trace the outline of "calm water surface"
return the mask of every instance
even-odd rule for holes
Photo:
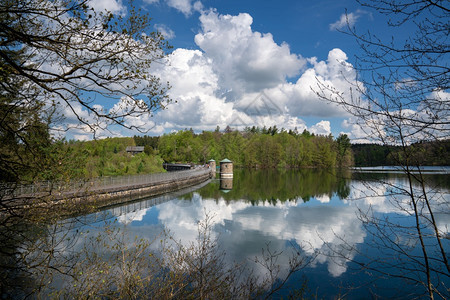
[[[287,286],[294,286],[306,277],[310,294],[326,298],[343,295],[349,298],[367,298],[376,295],[389,298],[409,298],[409,292],[423,292],[422,287],[410,286],[404,280],[391,278],[370,270],[361,270],[360,265],[350,261],[369,263],[375,258],[394,262],[388,264],[371,264],[372,267],[382,268],[406,263],[399,253],[388,248],[371,225],[363,222],[361,212],[369,211],[381,219],[389,217],[402,226],[415,225],[407,208],[399,211],[399,203],[407,203],[408,198],[398,193],[399,189],[390,185],[401,186],[406,183],[405,178],[398,174],[363,174],[347,179],[328,171],[307,170],[299,171],[265,171],[235,170],[233,181],[222,181],[216,179],[192,192],[177,196],[168,196],[159,204],[140,202],[108,210],[131,234],[150,239],[163,229],[170,230],[176,239],[187,245],[197,237],[197,223],[205,218],[205,214],[212,216],[212,235],[217,238],[220,246],[226,253],[226,259],[230,262],[249,262],[261,254],[262,249],[269,247],[274,250],[289,253],[289,247],[300,249],[303,256],[314,258],[309,265],[292,277]],[[439,229],[448,236],[450,220],[449,211],[449,174],[444,172],[427,178],[435,203],[436,221]],[[419,255],[416,251],[417,239],[398,236],[396,243]],[[282,255],[278,262],[282,268],[288,269],[288,255]],[[440,281],[450,286],[448,272]],[[444,240],[444,248],[449,251],[449,238]],[[389,270],[393,274],[401,275],[403,271]],[[362,175],[366,181],[360,181]],[[261,269],[256,272],[266,272]]]
[[[320,298],[331,299],[341,295],[348,299],[389,298],[410,298],[412,294],[423,293],[423,287],[409,284],[404,279],[388,277],[385,273],[418,278],[424,275],[413,271],[418,268],[395,250],[408,249],[410,255],[420,255],[417,237],[408,234],[409,226],[414,226],[414,219],[410,215],[408,198],[401,194],[399,187],[406,183],[405,178],[397,173],[367,173],[339,175],[333,172],[313,170],[277,171],[234,170],[234,179],[226,181],[216,179],[190,190],[160,197],[143,200],[109,209],[97,214],[86,216],[74,228],[78,232],[89,230],[91,236],[102,230],[105,216],[109,225],[113,220],[130,236],[152,240],[164,230],[169,230],[176,240],[186,245],[195,240],[198,234],[198,222],[205,219],[205,215],[211,216],[212,236],[218,240],[220,249],[225,250],[227,263],[240,262],[250,265],[256,274],[262,275],[267,271],[253,263],[255,257],[261,256],[263,249],[282,252],[277,262],[283,271],[287,270],[290,250],[294,249],[310,263],[291,277],[282,294],[287,295],[290,289],[298,288],[303,280],[307,280],[308,294]],[[427,176],[429,194],[432,198],[438,228],[447,237],[442,240],[446,253],[450,249],[449,230],[450,219],[449,174],[445,172]],[[386,236],[381,236],[374,226],[363,217],[366,212],[382,221],[387,218],[403,229],[395,236],[385,227]],[[450,286],[449,273],[444,269],[437,282]],[[436,238],[431,234],[426,241],[432,245]],[[387,225],[380,221],[379,226]],[[393,243],[386,243],[390,238]]]

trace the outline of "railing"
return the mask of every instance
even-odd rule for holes
[[[4,192],[10,196],[16,197],[28,195],[34,195],[52,192],[69,193],[69,192],[86,191],[95,192],[95,191],[111,189],[132,188],[136,186],[147,185],[149,186],[171,181],[179,181],[188,179],[194,177],[205,175],[211,172],[209,169],[199,167],[194,169],[182,171],[161,173],[156,173],[140,175],[136,175],[109,177],[100,177],[88,180],[71,180],[67,182],[44,181],[32,184],[28,184],[24,185],[20,184],[15,186],[9,185],[2,185],[0,188]]]

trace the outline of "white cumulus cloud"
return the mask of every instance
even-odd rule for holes
[[[339,106],[326,103],[317,96],[316,91],[318,82],[342,92],[345,97],[351,97],[348,92],[352,82],[356,81],[356,73],[345,52],[339,49],[331,49],[326,60],[320,61],[316,57],[304,58],[298,54],[291,52],[289,45],[285,43],[277,44],[270,33],[260,33],[252,29],[253,18],[249,14],[243,13],[236,15],[222,15],[213,10],[203,11],[202,3],[185,0],[170,0],[168,4],[187,14],[193,11],[201,11],[200,21],[201,31],[194,37],[199,50],[178,48],[168,55],[166,63],[152,65],[150,73],[161,78],[163,82],[169,81],[172,87],[169,91],[170,97],[177,102],[169,105],[167,110],[159,111],[153,116],[139,115],[134,118],[128,117],[124,119],[126,126],[138,127],[150,133],[159,134],[173,130],[192,128],[197,131],[214,129],[218,126],[224,128],[228,125],[236,129],[242,129],[246,126],[268,127],[275,125],[279,128],[296,129],[301,133],[305,128],[314,133],[327,135],[331,133],[331,124],[325,119],[331,117],[349,117]],[[122,99],[110,110],[118,115],[130,109]],[[155,28],[168,38],[174,37],[175,33],[165,25],[156,23]],[[320,117],[322,121],[308,128],[303,117]],[[120,135],[127,135],[128,131],[121,128]],[[99,5],[107,0],[95,2]],[[117,0],[113,3],[122,3]]]
[[[169,95],[178,102],[171,105],[168,110],[158,113],[156,123],[168,122],[176,129],[192,128],[196,130],[213,129],[218,125],[223,129],[228,125],[237,129],[242,129],[246,126],[274,126],[302,130],[307,128],[302,116],[331,117],[346,116],[345,112],[335,105],[328,104],[319,98],[314,90],[319,80],[322,84],[330,86],[349,95],[350,82],[356,79],[356,74],[345,53],[339,49],[331,49],[326,61],[319,61],[315,58],[305,59],[291,52],[288,45],[275,43],[270,33],[264,34],[252,30],[253,17],[244,13],[236,16],[221,15],[211,10],[200,15],[201,30],[195,37],[195,41],[201,50],[176,49],[168,58],[167,64],[157,66],[154,70],[164,81],[168,80],[172,87]],[[317,134],[329,134],[331,130],[329,121],[323,121],[311,127],[311,131]],[[297,81],[293,83],[286,80],[298,75]]]
[[[271,88],[285,81],[286,77],[291,77],[297,75],[302,67],[306,65],[306,60],[295,54],[291,53],[288,45],[284,43],[280,45],[275,43],[270,33],[263,34],[253,31],[251,27],[253,20],[249,14],[243,13],[236,16],[226,15],[220,15],[216,12],[211,10],[200,17],[202,31],[195,36],[195,42],[205,53],[208,57],[212,59],[213,67],[219,76],[220,87],[225,91],[230,91],[229,100],[239,99],[246,92],[258,92],[265,88]]]
[[[202,52],[198,50],[176,49],[168,58],[168,64],[160,67],[156,72],[165,80],[170,80],[172,87],[170,91],[170,95],[177,103],[169,106],[169,109],[158,114],[158,119],[173,123],[176,127],[181,128],[201,126],[212,129],[219,125],[223,126],[227,123],[227,119],[233,114],[233,103],[226,103],[224,98],[217,97],[216,92],[218,88],[218,81],[217,76],[213,70],[211,61]]]

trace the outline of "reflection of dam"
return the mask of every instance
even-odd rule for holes
[[[194,192],[196,190],[208,184],[211,181],[207,181],[202,183],[201,184],[184,189],[171,193],[165,194],[160,196],[147,199],[140,200],[130,203],[124,205],[120,205],[112,207],[107,208],[102,212],[106,211],[117,217],[142,210],[144,210],[163,203],[173,200],[173,199],[188,193]]]
[[[140,200],[140,201],[124,205],[123,205],[108,209],[106,210],[109,212],[113,215],[118,217],[124,215],[146,209],[157,205],[171,200],[175,197],[172,195],[164,195],[162,196],[161,196],[145,200]]]

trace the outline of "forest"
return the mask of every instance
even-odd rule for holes
[[[252,127],[241,131],[226,129],[222,131],[218,128],[214,131],[204,131],[196,134],[191,128],[159,136],[140,136],[104,139],[88,141],[63,141],[52,146],[58,150],[58,162],[68,175],[73,178],[87,178],[107,176],[116,176],[163,172],[162,162],[204,164],[211,159],[219,161],[225,158],[232,160],[237,167],[268,169],[273,168],[291,169],[308,168],[327,169],[360,166],[398,165],[404,158],[404,152],[400,147],[371,144],[351,144],[347,135],[342,134],[336,138],[332,136],[315,135],[305,130],[301,133],[294,131],[279,130],[275,126],[267,128]],[[426,142],[414,144],[408,147],[409,161],[413,164],[417,161],[425,162],[425,165],[450,165],[450,140],[436,142]],[[144,146],[144,152],[133,155],[126,151],[127,146]],[[40,177],[45,178],[44,171]]]
[[[432,166],[450,166],[450,139],[446,139],[444,140],[438,140],[431,142],[421,142],[415,143],[403,149],[399,146],[372,144],[352,144],[351,149],[353,154],[355,166],[361,167],[366,166],[391,166],[404,164],[406,158],[411,165]]]
[[[226,129],[222,131],[218,128],[214,131],[204,131],[196,134],[191,128],[159,136],[142,136],[110,138],[87,141],[59,141],[46,146],[50,169],[38,168],[39,174],[29,174],[24,170],[24,178],[33,177],[42,180],[51,180],[48,174],[57,174],[62,178],[79,178],[84,179],[107,176],[117,176],[164,172],[162,162],[204,164],[211,159],[219,161],[225,158],[232,160],[237,167],[266,169],[271,168],[293,169],[308,168],[327,169],[366,166],[399,165],[405,160],[405,153],[409,153],[407,158],[412,165],[420,161],[424,165],[450,165],[450,140],[417,143],[409,146],[406,152],[399,147],[374,144],[351,144],[347,135],[342,134],[336,138],[332,136],[315,135],[305,130],[301,133],[294,131],[279,130],[275,126],[267,128],[252,127],[241,131]],[[125,150],[129,146],[144,146],[144,152],[132,155]]]
[[[311,134],[306,130],[300,134],[290,131],[281,130],[279,133],[275,126],[268,129],[253,128],[243,132],[228,130],[221,132],[218,128],[215,132],[207,131],[197,134],[190,130],[184,130],[160,136],[139,136],[119,138],[111,138],[89,141],[65,141],[62,146],[66,164],[71,166],[71,177],[86,178],[106,176],[128,175],[144,173],[162,172],[162,162],[204,164],[211,159],[218,161],[227,158],[233,161],[236,166],[255,168],[324,168],[347,167],[353,164],[350,141],[347,136],[343,135],[335,139],[331,136],[320,136]],[[127,146],[144,146],[144,152],[134,155],[125,152]]]
[[[218,161],[227,158],[233,161],[236,166],[255,168],[298,168],[307,167],[326,168],[343,167],[352,165],[352,157],[350,149],[350,141],[345,134],[335,139],[331,136],[324,136],[314,135],[305,130],[300,134],[293,131],[279,130],[274,126],[269,128],[265,127],[261,129],[257,127],[247,128],[242,132],[225,129],[224,133],[217,128],[214,132],[204,131],[197,135],[191,130],[186,130],[164,135],[159,138],[158,148],[159,154],[165,162],[183,162],[204,163],[211,159]]]

